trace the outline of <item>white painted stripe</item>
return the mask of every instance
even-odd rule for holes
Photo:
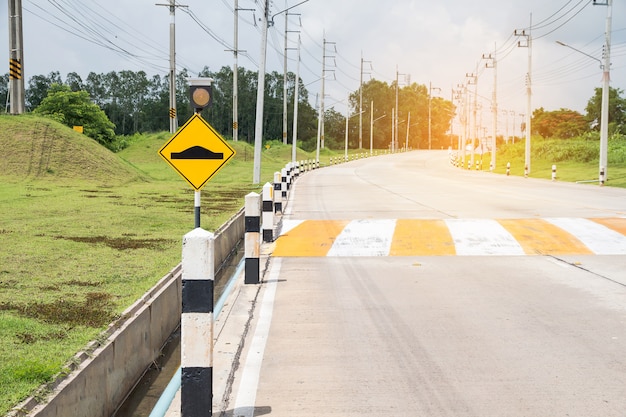
[[[481,255],[525,255],[524,250],[516,240],[501,224],[494,220],[488,219],[446,219],[445,222],[450,232],[455,245],[457,255],[464,255],[468,256]]]
[[[281,229],[281,235],[286,234],[294,228],[301,224],[304,220],[289,220],[283,219]]]
[[[605,226],[587,219],[579,218],[547,218],[545,220],[559,227],[572,234],[592,251],[599,255],[622,255],[626,254],[626,236],[623,235]]]
[[[213,317],[213,313],[183,313],[181,316],[181,367],[186,368],[198,367],[199,368],[211,368],[213,365],[213,336],[214,330]]]
[[[272,264],[270,273],[267,282],[263,299],[260,306],[259,317],[254,334],[251,345],[248,352],[242,373],[240,385],[237,394],[233,416],[249,417],[253,417],[260,374],[264,351],[269,333],[273,312],[273,307],[278,279],[282,262],[281,258],[272,258]]]
[[[349,223],[337,237],[331,248],[326,256],[388,256],[393,236],[395,230],[396,220],[386,220],[377,219],[373,220],[354,220]]]

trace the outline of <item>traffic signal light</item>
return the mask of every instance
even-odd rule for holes
[[[212,78],[189,78],[190,88],[190,101],[191,105],[196,112],[200,112],[205,108],[210,106],[212,103]]]

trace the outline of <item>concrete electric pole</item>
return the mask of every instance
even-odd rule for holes
[[[25,109],[25,92],[23,72],[23,37],[22,14],[22,4],[21,0],[8,0],[9,34],[9,45],[10,49],[9,53],[10,57],[9,64],[9,86],[10,108],[10,114],[16,115],[24,113]]]

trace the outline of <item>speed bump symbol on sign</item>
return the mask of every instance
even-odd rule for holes
[[[160,156],[167,162],[196,190],[200,190],[235,154],[235,150],[198,114],[194,114],[179,130],[159,151]]]

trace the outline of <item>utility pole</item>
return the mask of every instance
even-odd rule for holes
[[[326,58],[334,58],[334,56],[330,56],[326,55],[326,45],[335,45],[335,43],[326,41],[325,34],[324,35],[323,41],[322,64],[321,91],[321,97],[319,114],[318,125],[317,139],[316,158],[316,162],[319,163],[320,149],[325,147],[324,138],[324,122],[325,110],[324,106],[325,92],[325,80],[326,72],[331,70],[326,70]]]
[[[253,174],[253,184],[259,184],[261,175],[261,156],[263,136],[264,99],[266,60],[267,36],[269,21],[269,0],[265,0],[264,4],[262,24],[261,49],[261,54],[258,74],[257,91],[257,100],[255,126],[255,136]]]
[[[298,111],[299,103],[299,78],[300,64],[301,38],[298,34],[297,64],[296,69],[294,99],[293,124],[293,128],[292,149],[292,162],[296,162],[297,140]]]
[[[176,73],[175,50],[175,11],[177,7],[189,7],[185,5],[177,5],[175,0],[170,0],[169,4],[157,4],[155,5],[169,7],[170,15],[170,23],[169,27],[170,35],[170,42],[169,75],[169,80],[170,94],[169,103],[170,133],[175,133],[178,128],[176,100]]]
[[[442,90],[438,87],[432,87],[432,82],[429,82],[428,108],[428,132],[429,150],[433,149],[432,148],[432,131],[431,127],[432,111],[432,91],[433,89],[441,91]]]
[[[478,88],[477,84],[478,80],[478,76],[477,73],[472,73],[470,74],[466,73],[466,77],[468,78],[468,85],[474,85],[474,99],[472,112],[473,118],[473,129],[469,129],[469,120],[468,123],[468,132],[471,137],[471,146],[470,169],[474,167],[475,147],[475,140],[478,136],[477,113],[477,107]],[[469,119],[469,103],[468,105],[468,121]]]
[[[363,64],[367,62],[371,65],[371,61],[364,61],[363,58],[362,51],[361,51],[360,74],[359,100],[359,149],[362,149],[363,145],[363,122],[362,118],[363,110],[363,75],[364,73],[363,68]]]
[[[496,169],[497,136],[497,119],[498,115],[497,98],[497,70],[496,49],[494,45],[494,52],[492,56],[491,52],[489,55],[483,54],[482,58],[489,61],[485,65],[486,68],[493,68],[494,72],[494,82],[492,96],[492,131],[493,133],[491,145],[491,157],[490,170]]]
[[[232,117],[233,141],[238,141],[238,56],[239,52],[245,52],[238,49],[238,31],[239,11],[255,11],[255,9],[246,9],[238,7],[238,0],[234,0],[234,49],[231,51],[234,53],[233,76],[233,108]]]
[[[234,0],[234,48],[233,53],[234,53],[233,76],[233,102],[232,117],[233,141],[238,141],[238,51],[238,14],[239,10],[238,5],[238,0]]]
[[[10,49],[9,53],[10,57],[9,64],[9,82],[10,114],[16,115],[25,113],[25,92],[23,72],[23,37],[22,14],[22,4],[21,0],[8,0],[9,24],[9,45]]]
[[[284,65],[283,84],[283,129],[282,136],[283,144],[286,145],[287,143],[287,137],[288,131],[287,127],[288,121],[287,90],[287,83],[288,61],[287,57],[288,45],[288,19],[289,15],[286,11],[284,20],[285,22],[284,45],[284,50],[283,61]],[[287,9],[287,0],[285,0],[285,9]]]
[[[594,5],[607,5],[607,13],[605,33],[605,44],[603,50],[603,75],[602,79],[603,83],[602,90],[601,115],[600,126],[600,136],[599,179],[600,185],[603,185],[608,178],[607,170],[608,168],[608,149],[609,95],[610,73],[611,37],[612,15],[612,0],[606,0],[602,3],[596,0],[592,1]]]
[[[518,47],[528,47],[528,69],[526,77],[527,104],[525,134],[525,174],[528,175],[531,171],[531,126],[532,110],[531,106],[532,86],[532,38],[531,34],[532,22],[532,12],[530,15],[530,24],[527,35],[525,30],[520,31],[515,30],[514,35],[526,38],[526,44],[524,44],[520,41],[518,41]]]

